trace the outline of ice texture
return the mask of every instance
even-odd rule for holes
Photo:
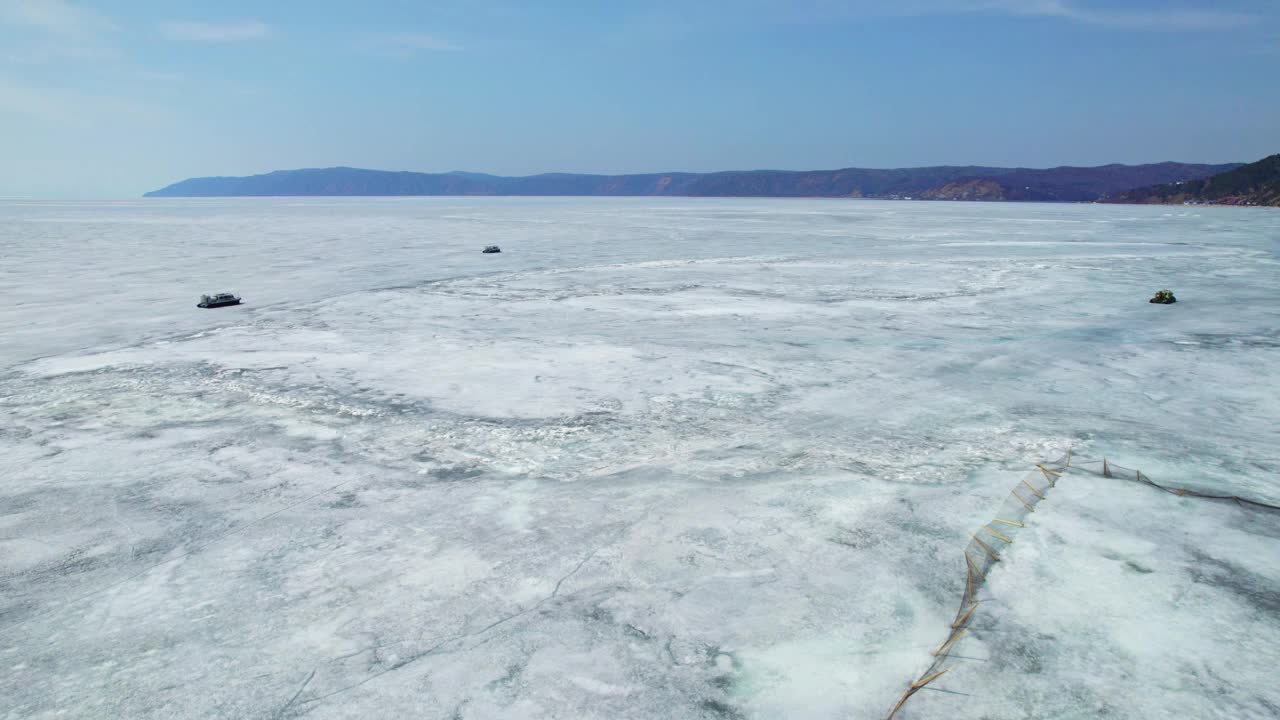
[[[1072,451],[1137,467],[1157,480],[1280,501],[1280,213],[1245,209],[810,200],[403,198],[194,200],[99,203],[0,202],[0,669],[0,718],[881,718],[932,659],[964,587],[962,548],[1034,462]],[[1275,717],[1280,711],[1280,517],[1160,492],[1124,481],[1070,475],[1057,484],[989,578],[973,633],[959,643],[954,670],[908,703],[901,717],[1052,718]],[[197,310],[200,292],[239,291],[244,307]],[[1171,307],[1145,301],[1166,286],[1180,299]]]

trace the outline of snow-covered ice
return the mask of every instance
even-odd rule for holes
[[[1268,210],[807,200],[424,199],[0,202],[0,669],[0,717],[882,718],[944,638],[965,582],[960,550],[1034,461],[1075,453],[1118,460],[1159,480],[1280,501],[1280,214]],[[1280,712],[1280,516],[1165,494],[1134,484],[1071,475],[1056,486],[985,586],[983,616],[938,691],[916,693],[901,717],[1273,717]],[[239,291],[247,305],[208,312],[193,307],[201,291]],[[1166,286],[1181,300],[1166,308],[1145,301]]]

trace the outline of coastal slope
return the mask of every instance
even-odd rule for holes
[[[1280,206],[1280,154],[1275,154],[1258,161],[1206,178],[1174,182],[1137,189],[1106,199],[1110,202],[1146,204],[1211,204],[1267,206]]]
[[[894,169],[845,168],[836,170],[794,171],[761,170],[708,173],[667,173],[604,175],[556,173],[514,177],[462,172],[430,173],[373,170],[344,167],[278,171],[243,177],[203,177],[184,180],[145,194],[149,197],[307,196],[462,196],[485,195],[522,196],[698,196],[721,197],[847,197],[1057,201],[1087,202],[1136,187],[1208,177],[1240,166],[1236,164],[1214,165],[1165,162],[1156,164],[1038,169],[973,166],[946,166]]]

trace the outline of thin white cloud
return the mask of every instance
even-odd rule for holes
[[[74,43],[69,44],[53,42],[15,48],[3,58],[14,65],[41,65],[61,62],[74,63],[92,63],[96,64],[117,62],[123,59],[123,54],[117,48],[107,45],[84,43]]]
[[[960,4],[974,6],[978,10],[992,10],[1027,16],[1054,17],[1099,26],[1143,30],[1222,30],[1246,26],[1258,19],[1251,14],[1219,9],[1199,9],[1169,6],[1147,9],[1130,9],[1118,7],[1116,3],[1086,5],[1082,3],[1065,0],[976,0]]]
[[[170,39],[182,41],[212,43],[237,42],[267,38],[272,35],[272,29],[264,23],[254,20],[215,22],[175,21],[161,23],[158,27],[161,34]]]
[[[775,0],[762,0],[764,5],[780,8],[787,16],[804,21],[853,20],[872,18],[937,15],[990,14],[1035,18],[1048,18],[1105,28],[1153,31],[1208,31],[1237,29],[1250,26],[1259,20],[1258,15],[1225,7],[1225,3],[1193,5],[1134,6],[1112,0],[895,0],[808,0],[779,3]]]
[[[124,56],[113,44],[115,35],[121,28],[108,17],[94,10],[61,0],[0,0],[0,26],[14,29],[12,42],[0,52],[0,63],[16,66],[30,66],[62,63],[83,64],[90,63],[97,64],[118,62]]]
[[[434,34],[422,32],[397,32],[393,33],[371,33],[360,37],[359,48],[374,55],[399,59],[407,59],[424,52],[449,52],[461,50],[459,46]]]
[[[34,86],[0,75],[0,109],[46,122],[75,127],[90,127],[107,119],[135,122],[174,119],[173,113],[164,107],[145,100],[113,94],[99,94],[68,88]]]
[[[119,30],[118,26],[108,17],[94,10],[61,0],[0,0],[0,23],[39,29],[58,35],[84,35]]]

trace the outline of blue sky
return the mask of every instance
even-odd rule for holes
[[[509,2],[505,0],[240,2],[0,0],[0,196],[132,196],[186,177],[339,165],[426,171],[467,170],[507,174],[780,168],[895,167],[946,164],[1046,166],[1161,161],[1250,161],[1280,151],[1280,4],[1272,0],[1111,0],[728,0],[623,2]]]

